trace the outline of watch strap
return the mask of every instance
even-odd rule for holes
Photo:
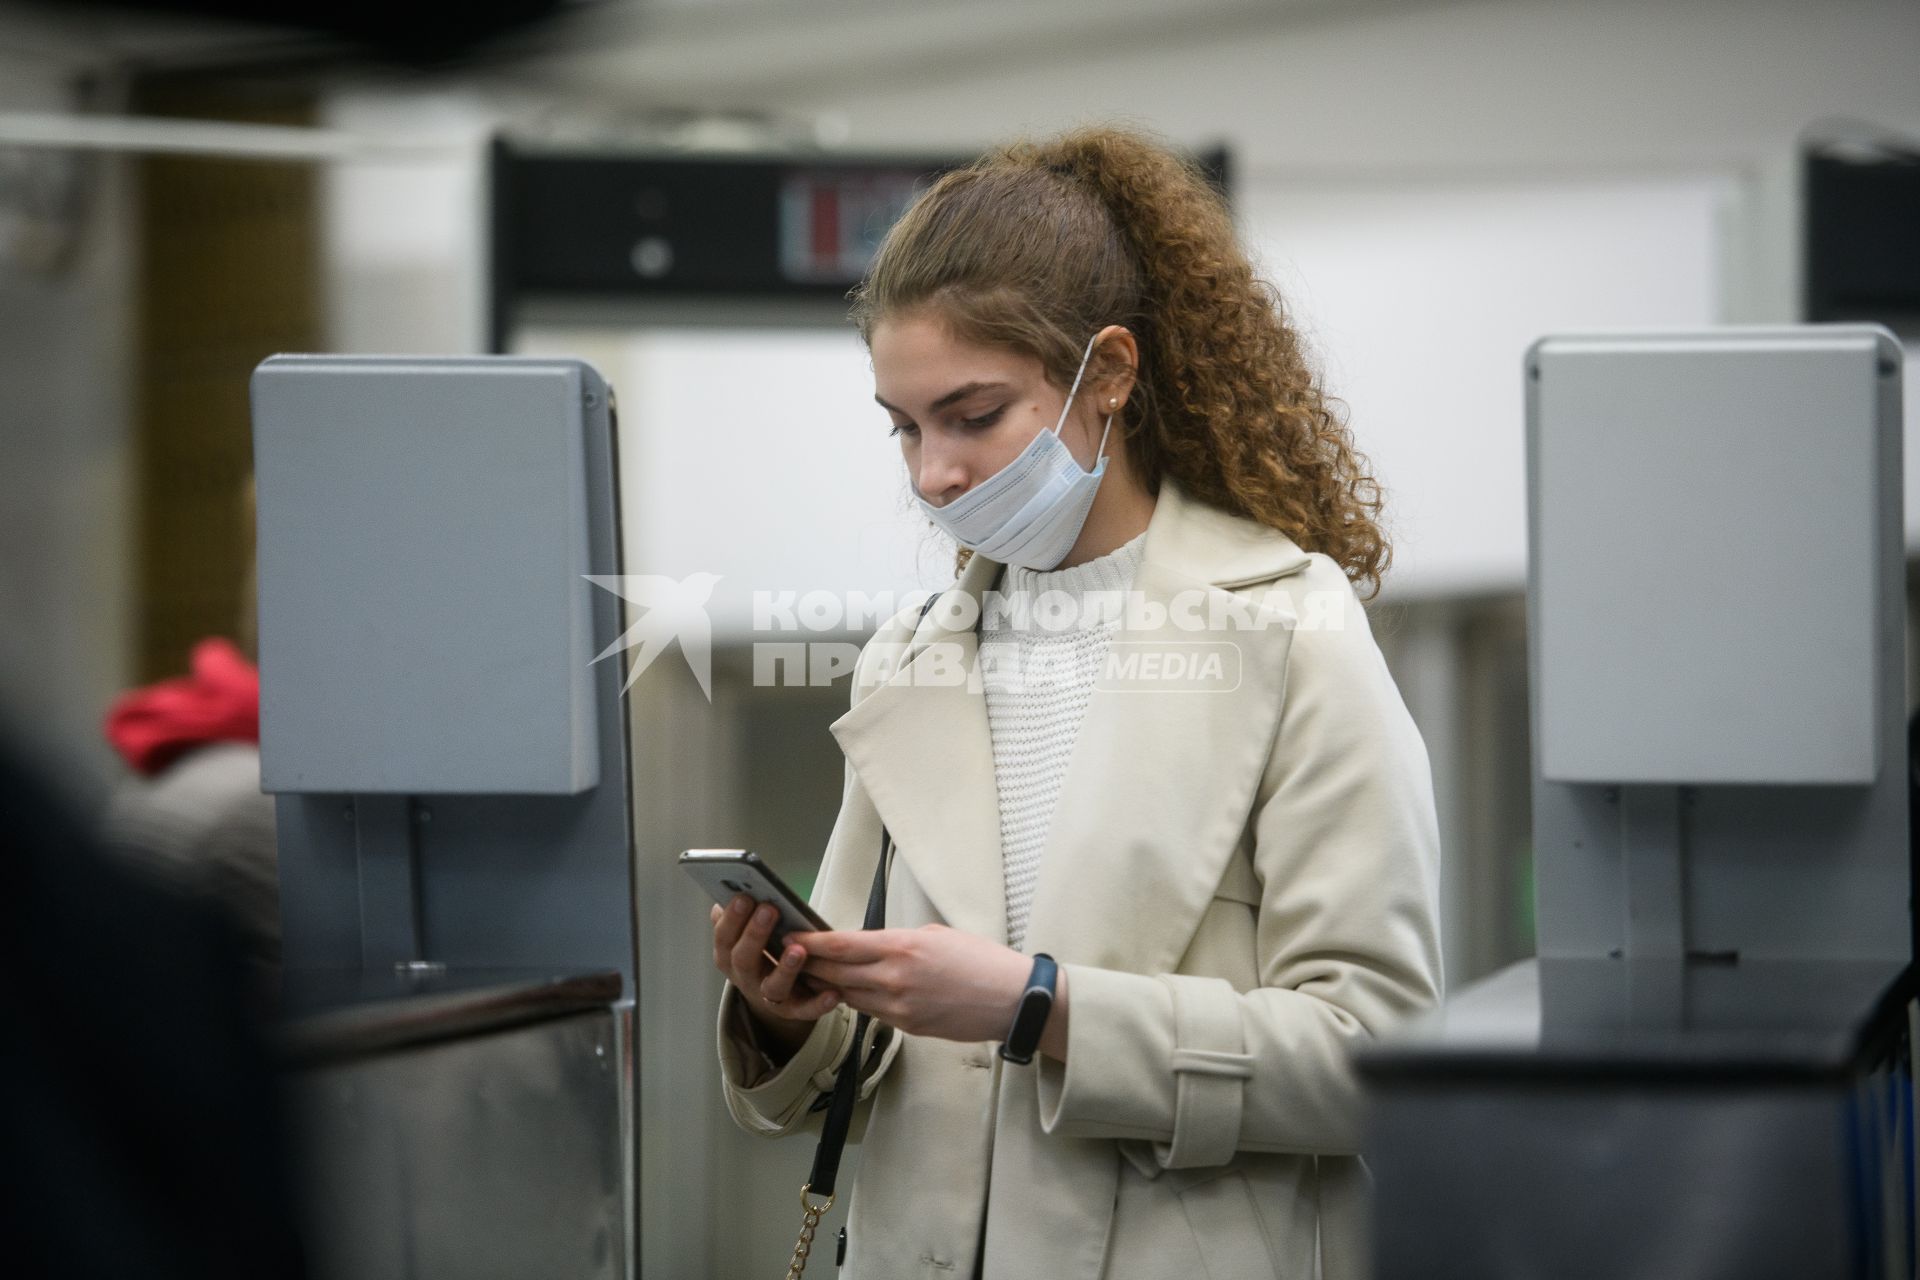
[[[1017,1065],[1031,1064],[1053,1004],[1057,986],[1058,966],[1052,957],[1045,953],[1037,953],[1022,997],[999,1053],[1002,1058]]]

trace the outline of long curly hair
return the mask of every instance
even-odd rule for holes
[[[1046,140],[1017,139],[943,175],[919,196],[887,234],[862,282],[851,291],[852,319],[870,347],[875,326],[888,317],[930,308],[962,339],[1038,357],[1051,384],[1068,387],[1090,334],[1116,322],[1134,333],[1141,354],[1136,384],[1114,428],[1150,493],[1169,475],[1198,500],[1279,529],[1305,550],[1323,552],[1340,565],[1366,601],[1377,595],[1392,550],[1379,525],[1383,493],[1351,438],[1341,403],[1323,391],[1277,289],[1257,274],[1237,238],[1229,208],[1198,166],[1150,134],[1105,126],[1080,128]],[[963,546],[956,570],[972,556]]]

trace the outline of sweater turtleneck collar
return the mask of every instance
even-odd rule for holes
[[[1109,553],[1071,567],[1040,571],[1017,565],[1007,565],[1000,589],[1008,595],[1023,593],[1034,596],[1051,591],[1060,591],[1078,600],[1093,591],[1118,591],[1128,589],[1141,559],[1146,535],[1144,530]]]

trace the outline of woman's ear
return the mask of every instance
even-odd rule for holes
[[[1124,407],[1133,389],[1138,374],[1139,348],[1133,334],[1125,327],[1117,324],[1108,326],[1097,335],[1095,355],[1097,378],[1094,384],[1097,411],[1103,417]]]

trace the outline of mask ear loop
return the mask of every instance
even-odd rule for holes
[[[1074,397],[1081,382],[1098,336],[1097,332],[1090,340],[1063,407],[1062,412],[1054,430],[1056,437],[1060,434]]]
[[[1074,396],[1080,384],[1098,338],[1096,333],[1090,341],[1070,390],[1060,418],[1053,431],[1058,436],[1062,430]],[[1115,414],[1110,412],[1106,419],[1092,466],[1087,469],[1089,474],[1099,466]]]
[[[1096,456],[1091,469],[1097,469],[1104,453],[1104,448],[1115,413],[1110,413],[1107,417],[1101,438],[1096,450]]]

